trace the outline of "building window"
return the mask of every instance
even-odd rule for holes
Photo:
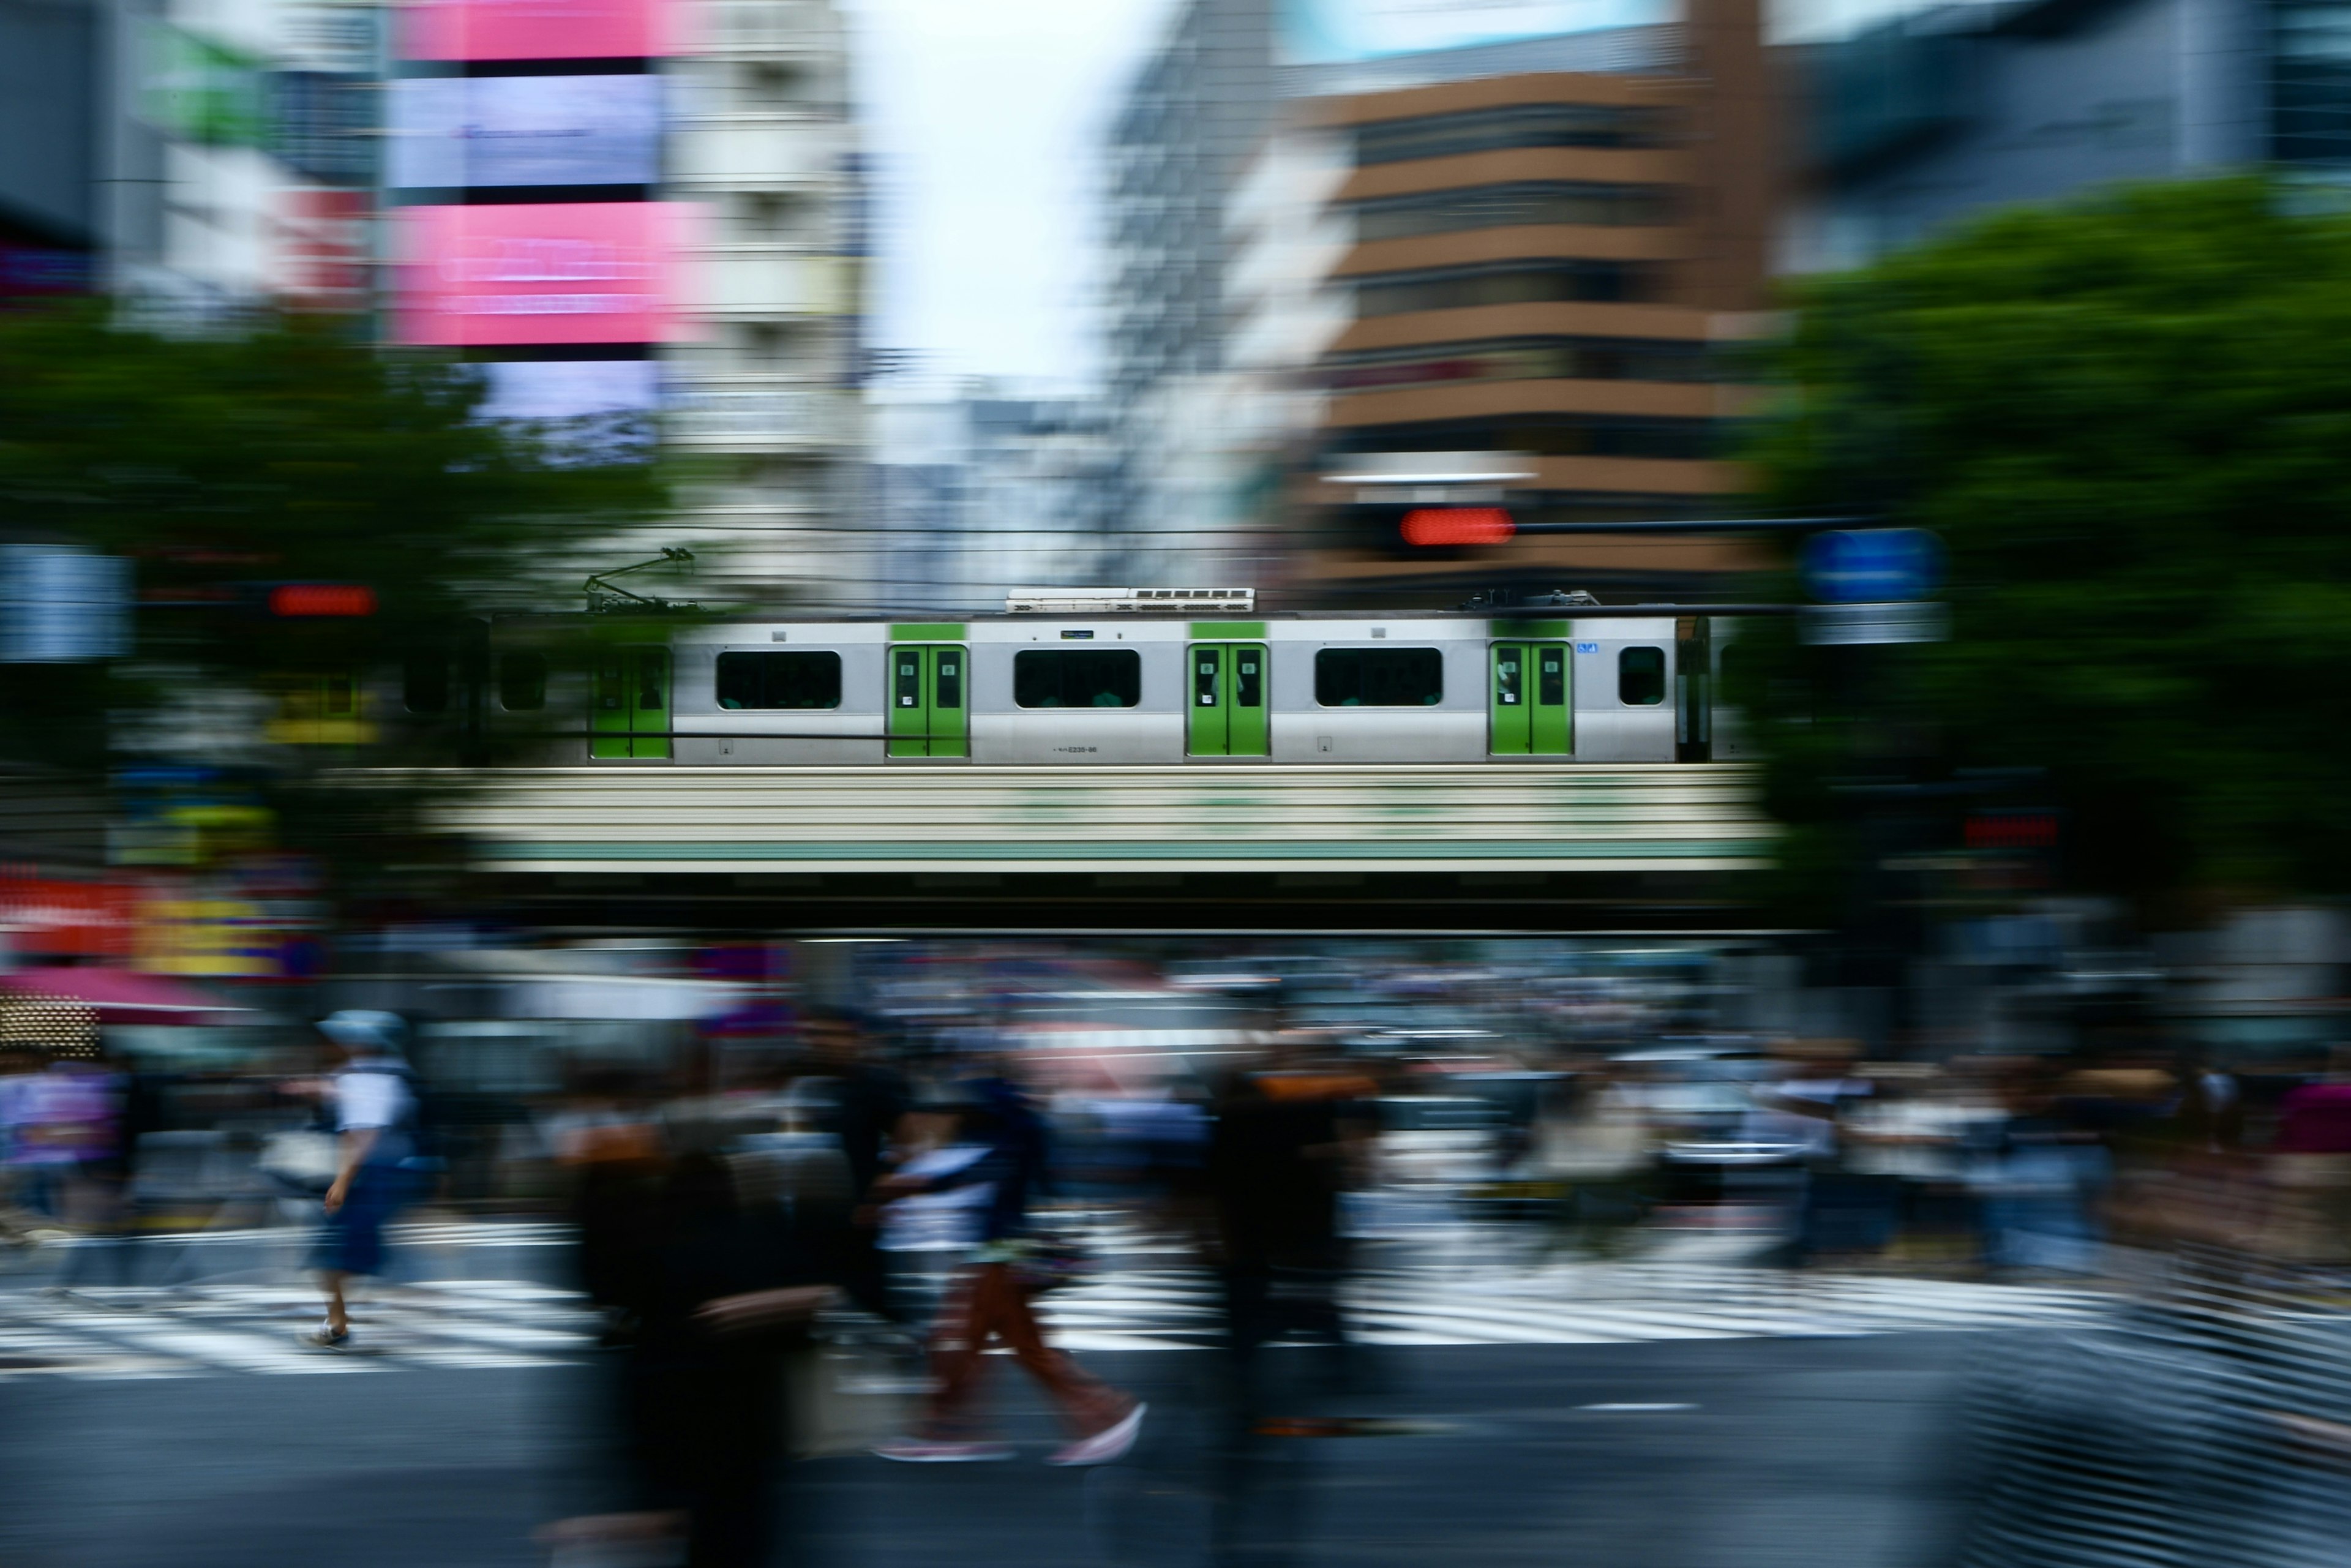
[[[1365,124],[1356,128],[1354,162],[1362,166],[1520,148],[1564,147],[1635,148],[1666,145],[1669,125],[1664,111],[1652,107],[1559,104],[1529,104]]]
[[[1014,695],[1016,705],[1023,708],[1096,708],[1136,706],[1140,700],[1141,660],[1136,650],[1034,650],[1019,653],[1015,657]]]
[[[1620,703],[1628,706],[1658,706],[1664,701],[1666,684],[1666,655],[1662,647],[1626,647],[1620,652],[1618,675]]]
[[[545,707],[548,667],[545,656],[535,653],[507,653],[500,657],[496,672],[500,706],[509,712],[538,711]]]
[[[2283,163],[2351,165],[2351,15],[2332,0],[2282,0],[2274,10],[2271,75],[2272,155]]]
[[[1315,663],[1316,701],[1324,707],[1437,706],[1443,699],[1443,662],[1441,651],[1434,648],[1384,648],[1377,649],[1324,649],[1318,652]]]
[[[413,653],[402,662],[402,702],[407,712],[421,715],[440,715],[447,710],[450,695],[449,661],[444,653],[436,652]]]
[[[722,653],[716,660],[716,695],[720,709],[829,709],[840,707],[841,696],[841,662],[839,653],[820,651]]]
[[[1354,280],[1355,316],[1370,318],[1431,310],[1569,301],[1635,302],[1656,298],[1663,293],[1658,269],[1646,264],[1607,261],[1563,261],[1537,266],[1405,274],[1374,275]]]
[[[1530,414],[1519,417],[1361,425],[1350,428],[1330,449],[1335,455],[1369,452],[1513,452],[1540,456],[1598,456],[1686,461],[1717,456],[1718,433],[1715,423],[1705,419],[1647,418],[1630,416]]]
[[[1672,193],[1663,186],[1592,183],[1525,183],[1430,192],[1355,204],[1356,239],[1365,242],[1498,227],[1559,225],[1661,225],[1674,221]]]
[[[1326,363],[1325,384],[1337,392],[1444,383],[1531,380],[1627,380],[1662,382],[1704,382],[1712,379],[1710,356],[1704,342],[1552,338],[1440,343],[1337,355]]]

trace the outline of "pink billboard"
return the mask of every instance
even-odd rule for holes
[[[404,9],[401,50],[406,57],[422,60],[571,59],[661,57],[683,52],[684,41],[676,32],[681,0],[411,0]]]
[[[412,207],[399,211],[396,337],[406,344],[461,347],[594,343],[635,344],[665,341],[680,336],[679,262],[695,211],[690,204],[660,203],[576,203],[531,204]]]

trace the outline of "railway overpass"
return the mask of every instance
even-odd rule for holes
[[[1758,874],[1771,864],[1778,830],[1760,811],[1755,769],[1744,765],[1482,764],[1201,767],[602,767],[491,770],[441,778],[430,818],[436,831],[463,837],[467,865],[496,894],[560,919],[565,905],[609,913],[617,895],[643,917],[794,928],[1116,930],[1378,929],[1522,931],[1745,927]]]

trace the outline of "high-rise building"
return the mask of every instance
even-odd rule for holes
[[[2337,183],[2351,174],[2351,12],[2335,0],[2031,0],[2012,5],[1936,3],[1873,9],[1869,25],[1847,28],[1823,8],[1798,4],[1789,16],[1810,104],[1803,193],[1789,227],[1782,264],[1800,271],[1854,266],[1915,242],[1955,220],[2004,205],[2057,200],[2116,181],[2185,177],[2269,163],[2291,176]]]
[[[0,296],[101,287],[162,320],[226,315],[262,302],[377,316],[388,344],[448,350],[482,365],[489,415],[547,423],[584,440],[660,436],[677,458],[682,509],[639,539],[580,540],[581,559],[599,565],[648,542],[690,545],[701,561],[693,593],[717,600],[820,596],[839,575],[826,552],[856,503],[862,439],[857,392],[868,236],[843,26],[829,0],[0,0]]]
[[[1126,399],[1147,413],[1124,455],[1142,528],[1207,548],[1300,602],[1443,598],[1500,582],[1670,591],[1751,561],[1747,549],[1720,538],[1531,537],[1471,549],[1402,526],[1416,509],[1474,507],[1522,522],[1667,520],[1723,514],[1743,482],[1722,454],[1740,391],[1725,383],[1723,341],[1749,330],[1763,304],[1781,170],[1773,136],[1782,112],[1751,0],[1514,7],[1510,39],[1479,32],[1505,25],[1472,10],[1292,0],[1281,18],[1280,104],[1228,191],[1216,235],[1219,297],[1192,367]]]
[[[109,289],[158,319],[204,319],[277,297],[308,308],[360,310],[368,305],[370,186],[374,183],[374,79],[381,71],[381,9],[336,0],[167,0],[147,5],[108,5],[96,0],[0,0],[0,295]]]
[[[872,412],[875,458],[870,478],[862,592],[853,607],[970,612],[1000,609],[1008,592],[1027,587],[1100,584],[1117,570],[1114,537],[1104,528],[1113,455],[1101,405],[1088,398],[1012,396],[982,386],[960,398],[883,402]]]
[[[391,190],[402,204],[392,336],[401,342],[456,346],[486,366],[494,414],[620,434],[650,418],[680,462],[682,510],[643,538],[581,542],[613,556],[683,542],[700,559],[694,595],[720,600],[802,598],[834,577],[820,538],[851,494],[856,327],[862,284],[842,28],[828,0],[589,0],[561,11],[505,0],[434,0],[409,9],[392,102]]]
[[[1121,580],[1175,582],[1196,548],[1196,538],[1166,512],[1157,478],[1181,433],[1170,433],[1171,408],[1224,367],[1224,292],[1230,251],[1224,217],[1233,189],[1273,120],[1278,96],[1275,0],[1183,0],[1162,39],[1133,80],[1108,139],[1105,200],[1108,246],[1106,395],[1117,459],[1111,492]]]
[[[706,554],[699,593],[717,597],[833,602],[856,539],[865,434],[858,397],[869,242],[864,167],[851,108],[846,33],[831,0],[699,0],[698,47],[666,68],[674,99],[665,193],[697,206],[701,216],[689,262],[688,329],[663,350],[673,408],[665,427],[671,452],[685,459],[684,511],[675,521]]]

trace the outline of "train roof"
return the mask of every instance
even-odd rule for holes
[[[820,612],[799,608],[764,610],[750,607],[722,610],[642,609],[499,612],[497,620],[671,621],[683,624],[914,624],[934,625],[1071,621],[1162,623],[1259,622],[1355,622],[1382,619],[1461,622],[1527,621],[1553,622],[1589,619],[1776,616],[1794,613],[1797,606],[1750,602],[1698,603],[1643,603],[1446,609],[1253,610],[1243,612],[1152,608],[1148,610],[1018,612],[894,611]]]

